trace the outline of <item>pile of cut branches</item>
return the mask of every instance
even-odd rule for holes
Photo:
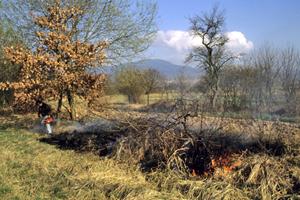
[[[230,133],[222,131],[220,127],[207,127],[199,129],[195,129],[188,125],[187,118],[191,116],[187,113],[184,115],[171,115],[164,119],[155,116],[144,118],[130,119],[122,124],[127,128],[126,136],[118,141],[114,152],[116,158],[133,163],[137,164],[141,167],[142,171],[150,171],[156,169],[163,169],[167,168],[177,172],[183,175],[194,174],[201,175],[205,173],[210,173],[214,171],[214,161],[224,159],[221,157],[229,157],[236,154],[241,156],[251,152],[256,153],[262,152],[278,156],[283,154],[286,150],[285,144],[277,138],[263,137],[261,134],[256,137],[248,137],[244,134]]]

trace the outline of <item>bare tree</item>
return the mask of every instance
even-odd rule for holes
[[[144,79],[143,84],[145,91],[146,96],[147,94],[147,105],[149,105],[150,97],[150,93],[151,93],[155,90],[159,89],[159,87],[162,87],[162,83],[163,77],[160,73],[160,72],[154,69],[148,69],[144,71],[143,76]]]
[[[224,110],[228,110],[239,111],[242,107],[241,103],[241,99],[242,95],[240,91],[241,79],[242,71],[240,67],[238,66],[230,66],[223,71],[220,81],[220,88],[222,89],[223,99],[223,106]]]
[[[295,111],[295,106],[297,105],[296,101],[297,95],[296,96],[297,86],[297,81],[300,75],[300,61],[299,52],[292,47],[287,47],[281,54],[280,65],[281,73],[280,71],[280,76],[281,86],[283,90],[287,109],[290,113]]]
[[[162,83],[162,88],[161,99],[163,99],[165,93],[166,97],[167,102],[168,101],[170,97],[169,94],[172,93],[173,89],[172,84],[173,81],[168,79],[167,77],[163,76]]]
[[[191,52],[186,59],[187,62],[193,62],[197,63],[197,66],[203,69],[207,75],[208,95],[210,102],[211,108],[215,109],[217,96],[219,91],[219,81],[221,72],[224,67],[228,62],[234,58],[226,49],[225,45],[228,41],[228,39],[225,35],[223,31],[224,27],[225,19],[223,12],[219,11],[218,7],[214,7],[210,13],[206,13],[202,16],[197,15],[190,19],[191,27],[190,29],[194,37],[201,39],[202,45],[193,48]]]
[[[175,82],[176,80],[176,86],[178,87],[176,87],[179,93],[179,97],[182,101],[186,95],[187,92],[191,86],[190,85],[189,80],[188,82],[188,77],[185,72],[183,67],[183,69],[180,70],[177,76]]]
[[[252,109],[253,107],[252,103],[255,98],[256,93],[257,89],[261,87],[257,80],[259,74],[257,69],[251,66],[248,66],[248,63],[244,62],[239,64],[230,66],[223,71],[220,82],[220,86],[222,90],[223,99],[223,107],[225,111],[229,110],[234,111],[239,111],[247,109]]]
[[[280,71],[279,60],[279,54],[277,50],[273,48],[269,45],[264,45],[255,52],[252,56],[252,64],[255,68],[257,71],[257,75],[256,80],[257,84],[256,93],[257,108],[261,111],[261,108],[266,108],[268,112],[271,112],[272,105],[274,105],[275,101],[274,91],[274,87]]]
[[[244,105],[241,105],[245,108],[248,108],[252,110],[255,109],[253,102],[255,102],[256,92],[258,87],[259,88],[260,87],[258,81],[257,83],[258,70],[251,66],[246,65],[241,67],[239,77],[240,82],[239,83],[240,90],[239,93],[242,99]]]

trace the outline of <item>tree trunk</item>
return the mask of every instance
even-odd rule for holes
[[[149,107],[149,98],[150,94],[148,92],[147,94],[147,104]]]
[[[218,93],[217,92],[219,91],[215,90],[213,91],[212,102],[212,108],[214,112],[216,109],[216,105],[217,95]]]
[[[131,104],[132,100],[132,99],[131,95],[128,95],[128,103]]]
[[[128,94],[128,98],[129,104],[135,104],[140,102],[140,96],[133,94],[129,95]]]
[[[76,116],[76,112],[74,98],[72,93],[69,89],[67,92],[67,97],[69,105],[70,111],[69,110],[70,118],[71,120],[75,120]]]
[[[62,105],[63,95],[62,91],[59,96],[57,107],[56,114],[57,116],[56,117],[58,118],[61,111]]]
[[[219,89],[218,84],[219,86],[219,80],[216,80],[212,86],[210,87],[209,96],[210,102],[210,106],[212,110],[212,111],[216,111],[216,103],[218,96]]]
[[[133,95],[132,98],[132,103],[136,104],[139,103],[139,96],[135,95]]]

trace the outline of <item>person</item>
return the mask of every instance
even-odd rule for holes
[[[39,98],[36,102],[38,106],[38,118],[39,116],[42,120],[41,119],[41,124],[46,126],[46,127],[48,134],[52,134],[52,130],[51,123],[53,122],[53,118],[51,114],[51,106],[45,103],[40,99]]]

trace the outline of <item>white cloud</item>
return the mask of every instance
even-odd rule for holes
[[[254,47],[253,42],[249,41],[242,32],[234,31],[230,32],[227,32],[226,35],[227,36],[229,40],[227,44],[228,48],[232,51],[236,53],[246,53]]]
[[[167,31],[158,31],[155,43],[155,46],[160,46],[164,45],[168,47],[173,48],[178,52],[181,53],[190,50],[192,47],[201,45],[201,39],[196,37],[193,37],[190,33],[186,31],[176,30],[169,30]],[[253,48],[253,43],[247,39],[243,33],[241,32],[235,31],[231,31],[233,32],[227,32],[226,35],[229,39],[227,45],[232,52],[236,53],[246,53]]]
[[[174,30],[170,30],[168,31],[158,31],[156,39],[156,44],[166,45],[172,48],[174,48],[179,52],[185,51],[190,49],[194,46],[201,45],[201,40],[197,38],[197,39],[192,37],[190,33],[186,31]]]

